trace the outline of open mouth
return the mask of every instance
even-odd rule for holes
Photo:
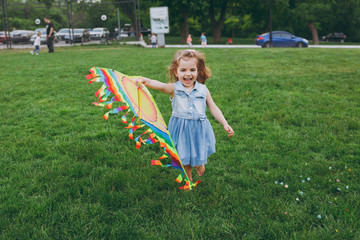
[[[187,78],[183,80],[185,81],[183,82],[187,83],[191,83],[192,79],[193,78]]]

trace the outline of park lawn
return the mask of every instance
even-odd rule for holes
[[[48,54],[44,48],[38,57],[30,55],[28,50],[1,50],[0,93],[0,225],[1,239],[359,239],[360,184],[359,179],[360,141],[360,50],[330,49],[200,49],[206,54],[213,76],[206,84],[213,98],[235,131],[234,137],[229,139],[220,124],[209,114],[217,141],[217,152],[211,156],[201,183],[192,191],[180,191],[175,181],[179,170],[150,166],[150,161],[162,155],[160,147],[146,145],[137,150],[120,120],[120,114],[111,116],[106,122],[102,117],[106,110],[92,105],[97,99],[94,94],[101,84],[87,84],[85,76],[92,66],[112,68],[130,75],[141,75],[166,82],[168,67],[176,49],[147,49],[136,47],[92,47],[57,48],[55,54]],[[169,97],[161,92],[150,90],[167,122],[172,112]]]

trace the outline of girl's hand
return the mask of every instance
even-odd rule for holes
[[[137,87],[138,87],[142,88],[142,84],[145,84],[143,85],[148,86],[150,81],[151,81],[151,79],[143,77],[139,78],[141,79],[136,79],[136,83]]]
[[[229,133],[228,137],[232,137],[234,135],[234,131],[233,130],[229,125],[225,125],[224,128],[225,129],[227,133]]]

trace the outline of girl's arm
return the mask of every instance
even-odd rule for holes
[[[150,79],[148,78],[142,77],[141,82],[143,84],[147,87],[151,88],[152,89],[159,90],[163,92],[172,96],[173,96],[174,90],[174,84],[172,83],[163,83],[159,81]]]
[[[218,122],[224,126],[224,128],[229,135],[227,136],[230,137],[234,135],[234,131],[233,130],[229,125],[226,120],[221,111],[217,106],[213,100],[210,93],[208,89],[207,90],[207,95],[206,102],[209,109],[211,113]]]

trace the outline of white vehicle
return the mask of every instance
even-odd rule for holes
[[[104,28],[95,28],[90,31],[90,39],[100,39],[109,37],[110,33],[108,29]]]
[[[38,33],[38,31],[42,31],[45,30],[46,32],[46,28],[37,28],[36,30],[35,28],[35,33]]]
[[[67,37],[69,34],[69,28],[63,28],[62,29],[61,28],[57,34],[56,33],[56,38],[57,36],[60,40],[64,40],[66,35]]]
[[[30,41],[31,45],[32,44],[34,43],[36,38],[39,31],[41,32],[40,40],[41,44],[45,44],[47,40],[46,39],[46,28],[40,28],[42,29],[37,29],[35,30],[35,34],[31,36]],[[56,30],[55,32],[54,31],[55,35],[54,41],[57,42],[58,40],[58,38],[56,36]]]

